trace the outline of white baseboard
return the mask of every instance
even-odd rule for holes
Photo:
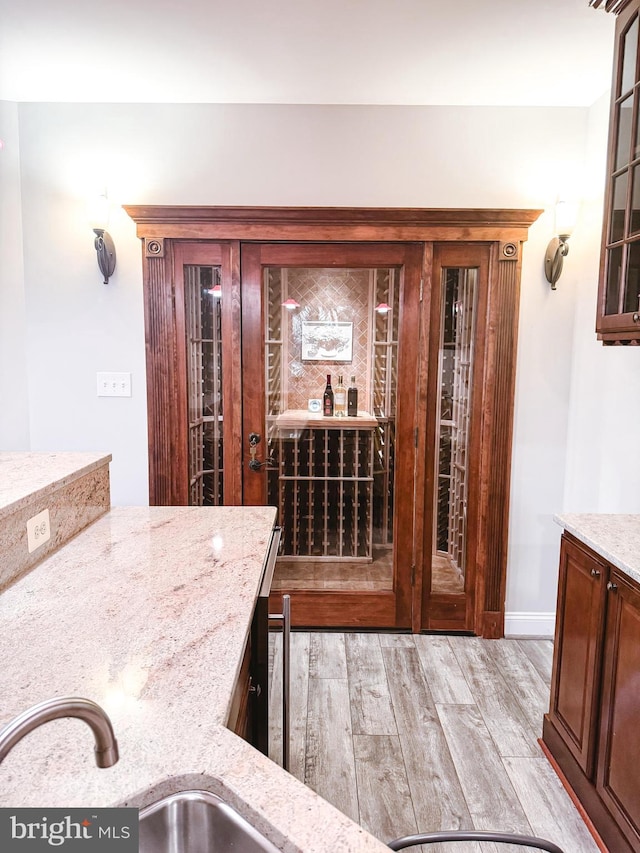
[[[538,638],[553,639],[554,635],[555,621],[555,612],[505,612],[505,637],[518,638]]]

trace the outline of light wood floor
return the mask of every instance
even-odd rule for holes
[[[567,853],[598,853],[598,849],[537,742],[548,702],[552,649],[551,641],[519,640],[484,640],[472,637],[362,633],[294,632],[291,636],[291,772],[385,843],[401,835],[444,829],[471,828],[536,834],[553,841]],[[272,636],[271,758],[281,761],[281,634]],[[458,842],[454,844],[424,846],[424,853],[523,853],[528,847]]]

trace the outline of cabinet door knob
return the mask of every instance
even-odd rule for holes
[[[617,584],[616,584],[611,581],[610,580],[607,584],[607,590],[615,592],[618,588]]]
[[[592,577],[596,578],[600,578],[601,573],[600,569],[592,568],[590,572]]]

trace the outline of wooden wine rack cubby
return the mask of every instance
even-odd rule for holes
[[[277,467],[277,499],[283,532],[282,552],[290,558],[371,561],[373,538],[374,434],[378,421],[371,416],[361,412],[358,417],[334,418],[313,418],[302,412],[286,412],[275,419],[272,446]]]

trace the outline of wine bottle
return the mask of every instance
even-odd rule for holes
[[[338,375],[338,383],[334,393],[334,412],[335,416],[340,417],[346,416],[347,410],[347,391],[343,384],[343,379],[342,375]]]
[[[334,412],[334,393],[331,384],[331,375],[327,374],[327,381],[323,396],[323,416],[333,416]]]
[[[351,376],[350,384],[347,393],[347,412],[348,416],[357,416],[358,410],[358,392],[355,380],[355,376]]]

